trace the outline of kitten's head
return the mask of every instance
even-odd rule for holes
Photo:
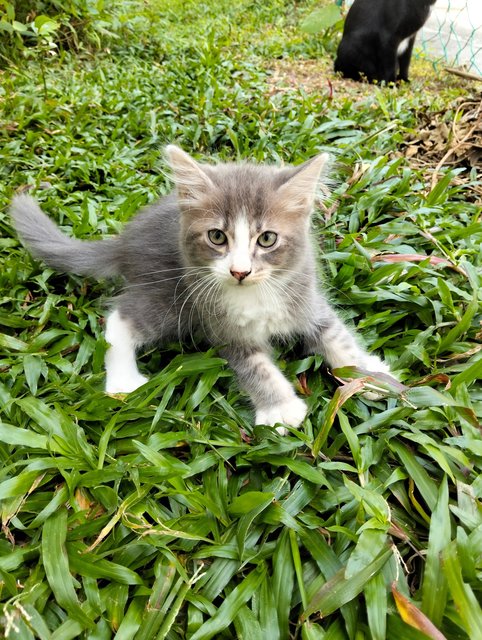
[[[181,216],[181,248],[186,264],[192,267],[208,268],[223,285],[230,286],[253,286],[271,277],[274,272],[288,273],[301,265],[309,251],[309,228],[314,199],[321,173],[328,160],[327,154],[318,155],[300,166],[279,168],[265,165],[224,163],[213,166],[198,163],[178,147],[170,144],[166,150],[176,184]]]

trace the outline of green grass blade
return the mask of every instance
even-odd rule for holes
[[[275,550],[273,554],[273,570],[272,581],[274,596],[277,607],[279,630],[281,638],[284,638],[288,632],[289,624],[289,615],[294,584],[294,567],[290,547],[289,531],[285,529],[281,534]]]
[[[265,640],[261,627],[253,612],[249,609],[247,605],[242,605],[239,610],[234,622],[237,640]]]
[[[316,612],[323,617],[327,616],[355,598],[364,588],[370,579],[378,573],[387,561],[392,553],[391,548],[384,548],[373,561],[366,566],[363,570],[347,579],[345,576],[345,569],[341,570],[320,588],[318,592],[313,595],[307,607],[302,614],[303,621]]]
[[[479,302],[475,296],[468,305],[466,310],[461,319],[447,334],[441,341],[439,347],[439,354],[451,348],[453,344],[457,341],[459,337],[463,335],[468,331],[473,319],[479,308]]]
[[[471,639],[482,637],[482,611],[480,603],[469,584],[463,581],[462,572],[458,555],[455,540],[442,551],[442,568],[447,580],[449,589],[454,601],[466,632]]]
[[[225,599],[215,614],[202,625],[190,640],[209,640],[214,637],[229,626],[233,621],[242,605],[246,603],[253,595],[258,588],[266,574],[266,568],[264,564],[261,564],[246,577]]]
[[[187,594],[191,587],[191,583],[182,583],[181,579],[179,579],[175,586],[179,585],[179,589],[175,588],[176,596],[173,602],[170,598],[169,601],[169,606],[165,605],[162,612],[163,616],[163,620],[162,625],[157,636],[157,640],[164,640],[168,635],[178,615],[185,600]],[[145,636],[140,636],[140,640]]]
[[[301,629],[301,636],[302,640],[326,640],[327,635],[321,626],[308,620],[309,621],[304,622]]]
[[[0,442],[3,442],[7,444],[18,445],[33,448],[47,449],[49,441],[47,437],[28,430],[17,427],[16,426],[0,422]]]
[[[295,530],[290,529],[289,534],[292,558],[293,558],[293,565],[295,570],[295,574],[297,579],[298,588],[300,593],[303,609],[307,608],[307,598],[305,586],[303,578],[303,571],[300,552]]]
[[[37,471],[26,471],[19,474],[17,477],[11,478],[0,483],[0,500],[2,500],[23,495],[28,494],[42,474]]]
[[[387,588],[382,573],[378,573],[367,582],[363,590],[366,603],[367,616],[368,620],[368,625],[370,629],[372,640],[385,640],[386,635],[388,603],[387,592]]]
[[[69,564],[72,570],[82,576],[86,576],[98,579],[107,579],[121,584],[132,585],[140,585],[144,583],[141,577],[136,573],[127,567],[99,557],[93,553],[86,553],[87,549],[85,546],[76,544],[68,544],[66,548],[68,553]]]
[[[448,589],[447,578],[441,564],[441,554],[451,541],[451,523],[449,505],[448,485],[445,478],[441,483],[436,507],[432,514],[431,519],[428,545],[422,584],[422,610],[434,624],[436,627],[440,627],[445,612]]]
[[[258,618],[262,634],[263,640],[281,640],[281,636],[278,621],[277,603],[273,589],[272,578],[266,574],[259,590],[253,597],[253,609],[256,602]]]
[[[49,517],[44,524],[42,536],[42,558],[48,582],[55,596],[57,603],[62,607],[84,628],[91,628],[93,623],[82,609],[75,590],[73,578],[71,574],[65,546],[67,531],[67,512],[64,508]]]
[[[396,453],[405,467],[410,478],[412,478],[416,486],[420,492],[431,511],[435,509],[437,501],[437,488],[435,483],[430,477],[428,473],[413,453],[402,443],[393,441],[389,443],[390,448]]]
[[[150,594],[143,617],[142,623],[135,636],[140,639],[148,639],[157,638],[159,630],[166,614],[166,602],[167,600],[168,609],[172,609],[171,605],[174,599],[177,595],[182,584],[182,580],[178,577],[176,581],[176,568],[174,563],[170,562],[166,558],[162,558],[156,567],[156,578],[152,586]]]
[[[127,585],[123,584],[112,584],[103,591],[102,596],[105,602],[106,613],[111,629],[117,631],[121,623],[124,618],[126,605],[129,595],[129,589]]]
[[[133,640],[142,622],[144,616],[145,604],[148,598],[134,597],[131,602],[115,636],[116,640]]]
[[[463,384],[470,385],[477,380],[482,380],[482,357],[478,357],[480,358],[469,365],[464,367],[464,369],[458,374],[452,378],[452,384],[451,388],[453,392],[459,385]]]

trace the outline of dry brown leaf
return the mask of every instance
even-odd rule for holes
[[[395,581],[393,582],[391,588],[397,609],[403,621],[407,624],[422,632],[433,640],[448,640],[435,626],[426,615],[421,612],[412,602],[397,590]]]

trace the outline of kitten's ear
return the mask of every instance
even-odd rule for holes
[[[279,193],[293,209],[300,209],[308,213],[312,209],[317,188],[321,178],[329,163],[329,155],[325,153],[318,155],[299,166],[291,170],[288,174],[286,179],[277,190]]]
[[[195,200],[209,191],[214,189],[214,185],[208,175],[198,163],[179,147],[175,145],[168,145],[165,150],[169,163],[174,175],[174,179],[177,187],[179,196],[181,200]]]

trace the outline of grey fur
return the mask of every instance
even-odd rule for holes
[[[63,234],[59,229],[40,208],[34,199],[26,195],[19,195],[14,198],[10,211],[14,226],[21,239],[35,257],[40,258],[56,270],[98,277],[112,276],[119,273],[119,266],[116,261],[118,242],[113,239],[109,239],[97,242],[86,242],[70,238]]]
[[[257,421],[272,424],[280,422],[298,426],[306,412],[305,406],[271,360],[270,343],[273,338],[300,337],[308,350],[324,353],[331,366],[356,365],[384,370],[385,365],[361,347],[330,306],[319,288],[309,226],[316,185],[326,159],[320,156],[299,167],[280,168],[247,164],[200,165],[178,148],[171,146],[167,150],[177,187],[176,192],[138,214],[116,238],[88,242],[69,238],[44,214],[32,198],[21,195],[14,200],[11,210],[12,218],[19,235],[33,254],[57,269],[95,277],[121,275],[125,280],[124,290],[115,302],[115,309],[132,334],[132,342],[137,346],[169,340],[201,337],[220,347],[236,373],[243,389],[249,393],[257,412]],[[237,283],[229,274],[229,265],[236,247],[236,235],[240,220],[249,230],[249,277]],[[221,229],[233,240],[223,246],[214,246],[207,238],[208,229]],[[277,233],[276,244],[271,248],[262,248],[255,239],[267,230]]]

